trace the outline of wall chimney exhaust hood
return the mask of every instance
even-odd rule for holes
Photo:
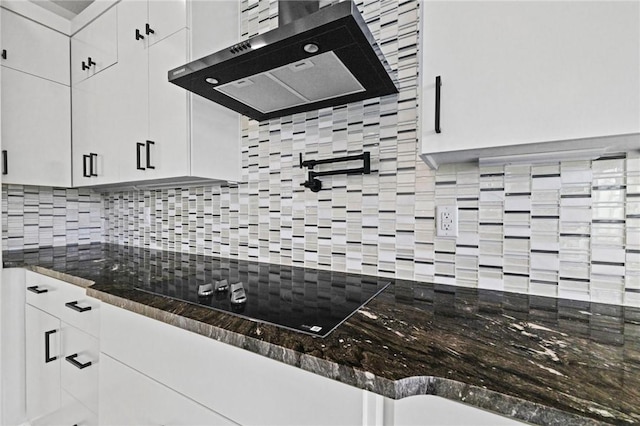
[[[258,121],[391,94],[398,92],[395,81],[390,74],[391,70],[365,22],[352,0],[337,3],[320,9],[318,1],[296,0],[279,0],[279,27],[275,29],[169,71],[168,81]]]

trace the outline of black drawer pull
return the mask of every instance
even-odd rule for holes
[[[90,156],[88,155],[83,155],[83,177],[91,177],[90,171],[88,172],[87,164],[87,160],[90,160]]]
[[[137,161],[136,159],[137,169],[140,170],[145,170],[145,169],[141,164],[141,148],[145,147],[145,144],[143,143],[138,142],[136,145],[137,148],[136,149]]]
[[[54,329],[54,330],[47,331],[44,333],[45,339],[45,363],[48,363],[56,360],[58,356],[51,357],[50,354],[50,334],[54,334],[58,331]]]
[[[7,58],[7,51],[6,49],[2,49],[1,57],[6,60]]]
[[[89,155],[90,159],[89,176],[92,177],[96,177],[98,176],[97,171],[97,156],[99,156],[95,153],[90,153]],[[94,172],[94,163],[96,167]]]
[[[435,93],[435,133],[441,133],[440,122],[440,114],[441,92],[441,76],[436,76],[435,88],[436,92]]]
[[[90,65],[88,65],[84,62],[86,61],[82,61],[82,70],[84,71],[90,69]]]
[[[78,312],[84,312],[92,310],[91,306],[82,307],[78,306],[78,301],[71,301],[73,302],[69,302],[65,303],[65,306]]]
[[[8,173],[8,151],[6,150],[2,150],[2,173],[3,175],[7,175]]]
[[[31,286],[26,289],[34,293],[39,294],[47,293],[48,291],[48,289],[39,289],[38,286]]]
[[[76,360],[79,354],[75,353],[77,354],[73,354],[66,357],[65,358],[67,361],[79,369],[83,369],[92,365],[92,361],[85,362],[87,363],[82,363]]]
[[[96,62],[91,59],[93,58],[89,57],[88,58],[88,62],[87,62],[89,67],[94,66],[92,65],[96,65]]]
[[[154,34],[154,30],[152,29],[151,28],[149,24],[147,22],[145,28],[146,35],[153,34]]]
[[[146,143],[146,168],[151,169],[155,169],[155,166],[151,165],[151,146],[156,144],[152,141],[147,140]]]
[[[143,38],[145,37],[141,34],[139,29],[136,29],[135,34],[136,41],[137,40],[145,39]]]

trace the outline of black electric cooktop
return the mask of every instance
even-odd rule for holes
[[[389,280],[372,277],[286,266],[225,260],[203,267],[199,274],[187,277],[150,281],[136,285],[134,289],[175,299],[240,316],[248,319],[270,324],[317,336],[324,337],[390,284]],[[240,287],[244,292],[244,298],[234,301],[234,290],[237,297]]]

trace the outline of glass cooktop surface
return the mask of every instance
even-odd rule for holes
[[[143,283],[139,282],[133,287],[138,290],[175,299],[254,320],[321,337],[326,336],[390,284],[390,280],[376,277],[277,265],[219,259],[215,264],[203,265],[197,273],[184,276],[177,275],[168,279],[155,279]]]

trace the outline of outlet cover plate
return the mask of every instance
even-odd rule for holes
[[[458,210],[456,205],[449,205],[447,206],[436,206],[436,236],[441,237],[452,237],[454,238],[458,236]]]

